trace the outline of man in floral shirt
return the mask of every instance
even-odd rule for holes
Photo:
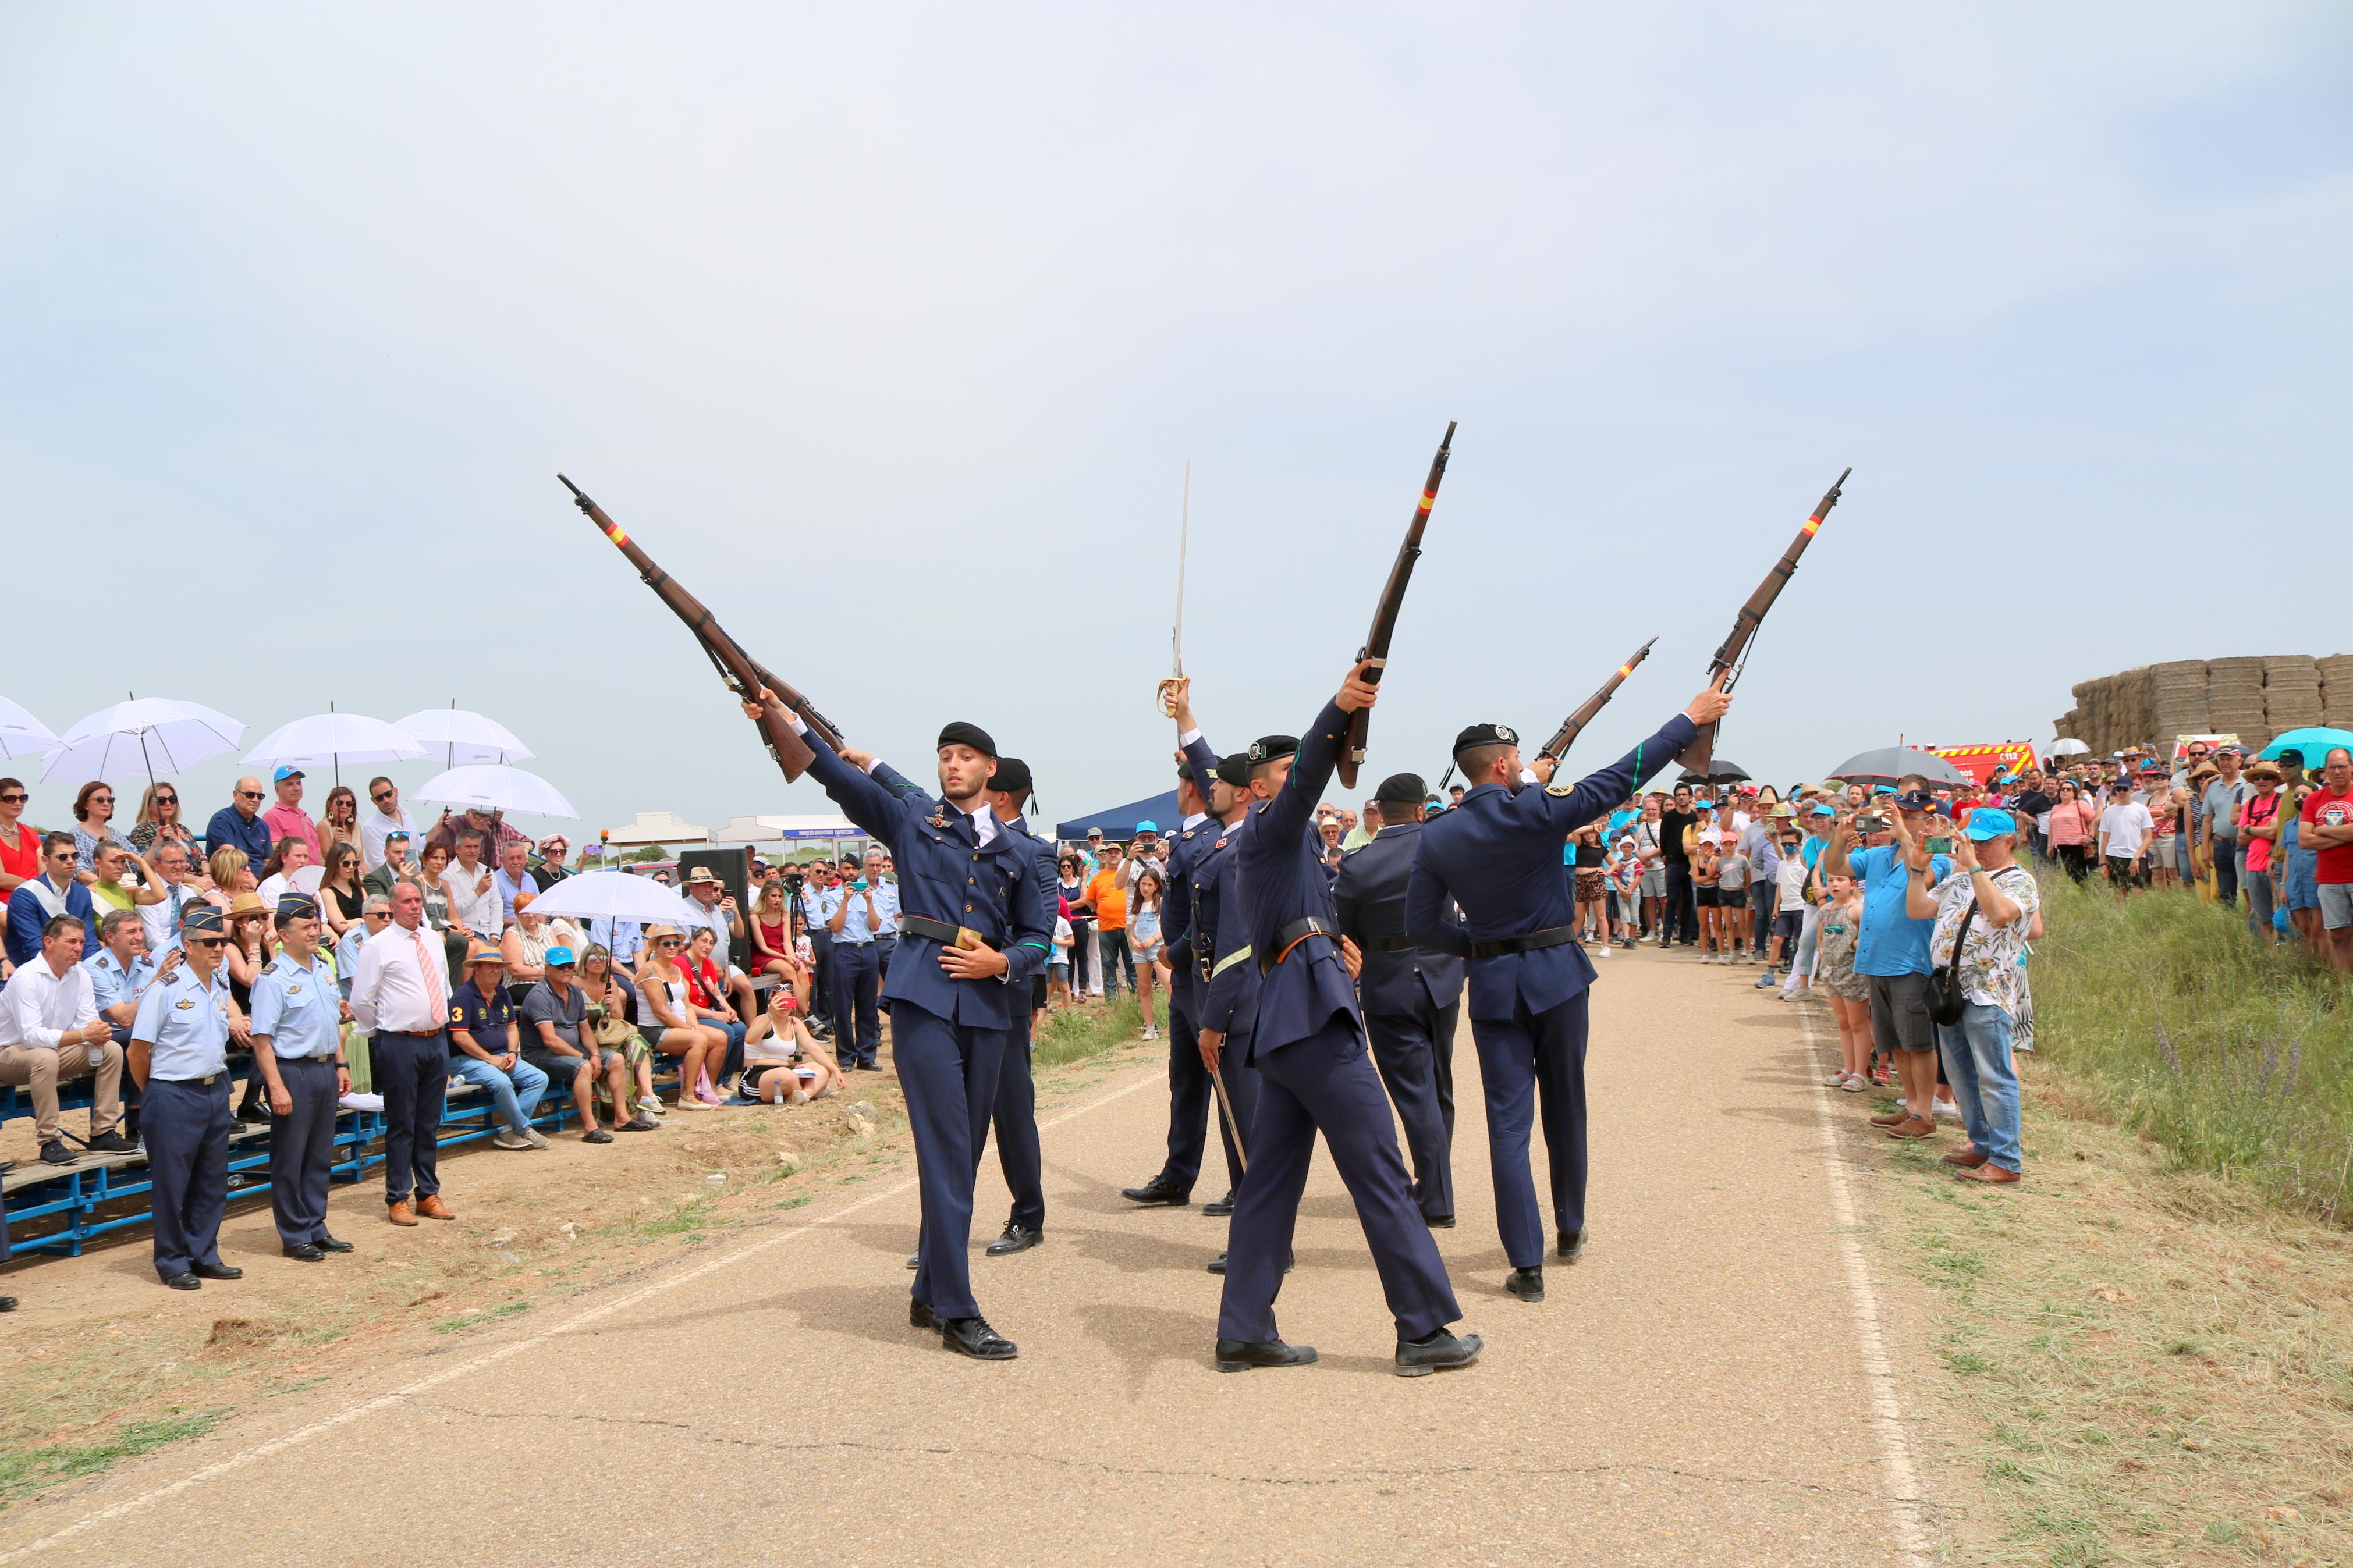
[[[1916,919],[1935,918],[1929,948],[1932,965],[1956,965],[1965,1005],[1961,1020],[1954,1026],[1936,1025],[1938,1046],[1970,1143],[1942,1157],[1961,1177],[1990,1184],[2017,1183],[2021,1173],[2020,1089],[2012,1055],[2013,1023],[2026,1004],[2021,954],[2027,940],[2041,933],[2039,889],[2031,874],[2015,860],[2016,821],[2007,810],[1983,805],[1971,812],[1964,834],[1955,840],[1952,873],[1932,888],[1915,877],[1907,889],[1907,913]],[[1962,921],[1975,906],[1957,960],[1954,948]]]

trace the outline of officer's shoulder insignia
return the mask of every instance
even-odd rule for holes
[[[260,970],[260,974],[265,976],[274,973],[277,970],[278,964],[274,960]]]
[[[1566,798],[1574,793],[1574,785],[1567,783],[1556,783],[1546,786],[1545,794],[1556,797]]]

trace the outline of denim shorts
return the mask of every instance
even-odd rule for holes
[[[2316,876],[2317,852],[2298,847],[2289,850],[2284,882],[2285,905],[2290,910],[2321,908]]]

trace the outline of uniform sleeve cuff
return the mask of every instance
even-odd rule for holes
[[[1182,747],[1189,747],[1202,740],[1202,734],[1198,726],[1188,730],[1180,735],[1178,744]]]

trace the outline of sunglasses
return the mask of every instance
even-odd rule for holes
[[[234,792],[237,798],[257,800],[262,798],[261,793],[258,791],[240,791]]]
[[[158,795],[153,797],[156,805],[166,805],[178,804],[178,797],[174,795]]]
[[[228,939],[222,937],[191,937],[184,939],[184,945],[203,948],[216,948],[228,946]]]
[[[28,801],[29,797],[28,794],[23,793],[12,793],[5,795],[0,795],[0,803],[14,804],[23,804]]]
[[[111,804],[115,798],[110,794],[100,794],[90,796],[90,804]]]
[[[79,860],[78,851],[70,850],[58,850],[52,853],[52,858],[61,861],[71,862]]]
[[[389,790],[381,792],[373,792],[371,795],[372,800],[378,802],[384,802],[394,797],[395,792]]]

